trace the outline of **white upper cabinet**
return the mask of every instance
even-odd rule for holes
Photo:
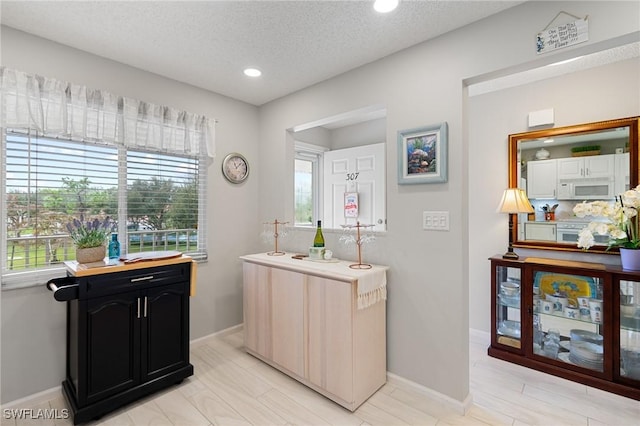
[[[527,165],[527,194],[529,198],[536,199],[556,198],[557,188],[557,160],[553,159],[551,160],[547,160],[529,161]]]
[[[557,177],[561,180],[572,180],[590,178],[610,178],[614,176],[615,168],[615,157],[612,153],[611,155],[599,155],[583,157],[579,157],[561,158],[557,160]]]
[[[615,193],[620,194],[629,189],[630,189],[630,157],[629,153],[624,153],[620,154],[615,154]]]

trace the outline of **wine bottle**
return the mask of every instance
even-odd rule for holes
[[[321,227],[321,222],[319,219],[317,222],[317,227],[316,234],[315,234],[313,246],[316,247],[324,247],[325,245],[324,239]]]
[[[117,233],[112,233],[111,237],[112,237],[108,247],[108,255],[109,259],[119,259],[120,255],[120,244],[117,238]]]

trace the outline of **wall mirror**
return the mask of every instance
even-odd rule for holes
[[[611,200],[624,191],[638,185],[638,164],[639,116],[619,119],[533,131],[509,135],[509,186],[521,188],[525,190],[535,210],[533,214],[521,214],[514,218],[513,239],[515,247],[546,249],[570,251],[580,251],[576,245],[579,231],[590,221],[585,218],[577,218],[573,213],[573,207],[582,201]],[[598,236],[597,243],[589,252],[603,253],[607,248],[608,236]]]
[[[342,229],[342,225],[354,224],[358,221],[363,224],[372,225],[375,231],[386,231],[386,177],[385,172],[386,132],[386,108],[375,105],[297,126],[288,130],[295,151],[293,161],[293,214],[295,227],[315,227],[317,220],[321,220],[324,229]]]

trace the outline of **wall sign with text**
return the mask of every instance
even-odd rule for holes
[[[588,41],[588,18],[584,18],[551,28],[547,28],[537,34],[536,41],[536,45],[537,53],[540,54],[563,48]]]

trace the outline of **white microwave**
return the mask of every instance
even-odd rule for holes
[[[615,198],[614,187],[614,183],[613,179],[605,178],[595,178],[593,179],[565,180],[560,180],[558,183],[558,200],[581,200],[604,199],[611,199]]]

